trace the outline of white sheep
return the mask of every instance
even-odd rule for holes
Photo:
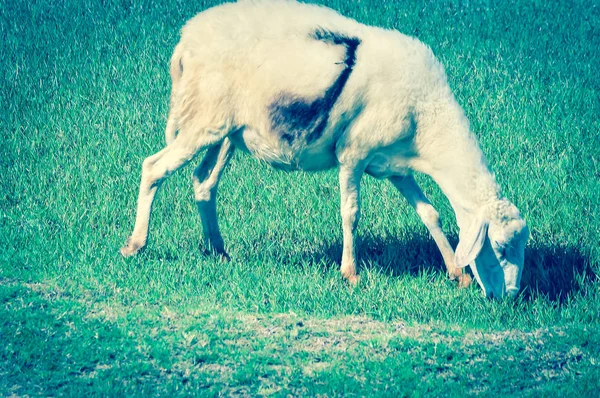
[[[341,273],[351,283],[356,283],[355,231],[359,217],[359,188],[361,176],[366,173],[379,179],[388,178],[409,201],[428,228],[441,252],[450,276],[459,278],[468,263],[487,297],[516,295],[519,289],[528,229],[515,206],[503,198],[462,110],[449,88],[444,69],[427,46],[417,40],[394,31],[363,25],[324,7],[288,1],[261,0],[224,4],[200,13],[185,25],[171,60],[172,95],[166,133],[167,147],[144,160],[134,231],[121,250],[123,256],[133,255],[146,245],[152,203],[158,187],[167,177],[207,148],[207,153],[193,174],[194,190],[207,246],[220,255],[227,257],[217,222],[216,201],[218,181],[236,147],[281,169],[316,171],[339,166],[343,244]],[[449,199],[456,215],[461,234],[455,255],[440,227],[438,215],[410,174],[417,170],[431,176]]]

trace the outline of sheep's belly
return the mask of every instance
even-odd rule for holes
[[[388,178],[392,176],[406,175],[411,174],[410,159],[401,154],[392,154],[382,151],[372,155],[369,164],[367,165],[366,172],[373,177],[380,179]]]
[[[266,137],[254,130],[246,128],[242,131],[231,136],[230,139],[236,147],[246,152],[278,169],[289,171],[301,170],[306,171],[316,171],[325,170],[336,166],[337,164],[334,147],[326,142],[319,142],[312,145],[289,146],[284,140],[276,139],[275,136],[270,134]]]
[[[334,149],[333,147],[329,148],[322,146],[311,146],[306,148],[298,154],[296,166],[298,169],[306,171],[316,171],[325,170],[334,167],[338,164]]]

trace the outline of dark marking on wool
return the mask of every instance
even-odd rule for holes
[[[356,51],[361,40],[322,29],[318,29],[310,36],[315,39],[335,45],[344,45],[346,49],[346,56],[344,62],[337,63],[346,65],[343,70],[331,86],[325,92],[322,96],[312,101],[287,94],[281,94],[277,100],[269,106],[269,113],[271,121],[271,128],[278,133],[280,137],[290,145],[304,137],[307,145],[321,138],[328,121],[330,112],[342,92],[355,64],[356,58]]]

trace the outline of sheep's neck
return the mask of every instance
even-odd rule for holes
[[[430,175],[440,187],[451,203],[456,214],[458,224],[461,229],[468,226],[473,218],[483,206],[500,198],[500,190],[475,137],[469,129],[469,124],[460,109],[453,117],[446,117],[445,122],[434,129],[429,130],[432,134],[416,142],[420,155],[414,163],[415,169]]]
[[[489,170],[480,170],[477,174],[470,170],[461,170],[457,168],[452,168],[443,172],[442,179],[432,176],[449,200],[455,212],[458,224],[461,229],[468,227],[485,205],[498,200],[500,194],[498,186]]]

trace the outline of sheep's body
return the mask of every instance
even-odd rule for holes
[[[390,178],[415,208],[437,241],[451,276],[460,275],[454,264],[454,254],[439,226],[437,215],[410,175],[412,170],[424,171],[435,179],[452,202],[461,229],[466,230],[485,206],[499,201],[499,191],[461,109],[448,87],[444,70],[427,46],[417,40],[396,32],[362,25],[326,8],[285,1],[250,1],[222,5],[203,12],[187,23],[171,60],[172,91],[171,108],[166,134],[168,147],[145,161],[135,231],[121,253],[131,255],[145,245],[151,204],[158,184],[169,174],[189,161],[202,149],[211,148],[194,175],[195,193],[208,245],[225,256],[216,218],[215,203],[218,180],[234,148],[242,149],[278,168],[316,171],[339,166],[344,237],[342,272],[351,282],[356,280],[354,233],[359,213],[359,182],[363,171],[378,178]],[[516,235],[525,227],[517,212],[512,218]],[[473,269],[486,293],[485,280]],[[485,221],[496,216],[484,214]],[[473,256],[464,254],[470,264]]]
[[[209,126],[215,130],[227,130],[241,126],[245,127],[230,137],[238,147],[247,148],[253,155],[281,168],[290,169],[319,170],[337,166],[336,144],[362,152],[351,157],[364,157],[366,152],[374,158],[372,171],[379,176],[395,175],[408,169],[412,148],[391,148],[401,142],[405,144],[414,134],[414,120],[437,95],[440,101],[453,100],[447,87],[443,70],[429,49],[418,41],[397,32],[364,26],[322,7],[279,1],[237,3],[227,4],[201,13],[186,24],[172,62],[178,75],[182,65],[184,72],[174,94],[174,108],[180,110],[177,116],[180,132],[196,132]],[[284,139],[273,124],[270,108],[290,100],[309,102],[319,100],[346,68],[352,72],[329,113],[328,124],[318,139],[308,143],[305,136]],[[349,67],[344,64],[347,47],[314,38],[318,31],[332,32],[339,37],[359,39],[355,58],[362,60]],[[407,93],[398,97],[397,92]]]

